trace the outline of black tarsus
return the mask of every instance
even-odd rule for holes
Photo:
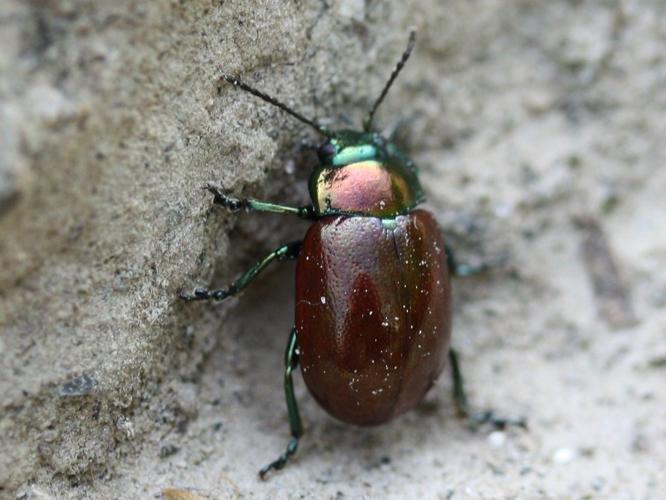
[[[471,412],[469,407],[457,352],[452,347],[449,351],[449,360],[451,367],[453,383],[453,396],[458,416],[462,418],[466,418],[472,426],[477,427],[485,424],[489,424],[500,430],[510,426],[520,427],[524,429],[528,428],[526,419],[522,417],[513,419],[496,416],[492,410],[488,410],[480,412]]]
[[[410,32],[407,46],[401,58],[395,67],[381,93],[377,100],[375,102],[362,126],[366,132],[370,130],[375,113],[387,94],[394,81],[402,69],[409,58],[414,47],[416,39],[416,32],[413,28]]]
[[[245,288],[267,265],[276,260],[280,261],[293,260],[297,259],[302,245],[302,241],[296,241],[281,246],[258,262],[226,288],[211,290],[206,288],[198,287],[191,293],[181,291],[179,295],[181,299],[186,301],[213,300],[219,301],[235,295]]]
[[[223,74],[221,78],[235,86],[277,107],[304,123],[305,123],[313,128],[319,133],[329,138],[331,137],[331,133],[327,128],[312,120],[307,118],[280,101],[257,89],[250,86],[241,80],[239,77]]]

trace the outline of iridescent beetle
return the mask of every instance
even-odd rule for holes
[[[303,240],[283,245],[259,262],[227,288],[214,290],[196,288],[193,294],[180,294],[184,300],[222,300],[243,290],[271,261],[297,259],[295,324],[286,346],[284,382],[291,434],[285,453],[259,471],[262,478],[272,469],[282,469],[297,449],[303,430],[293,390],[292,373],[300,363],[305,383],[319,404],[338,420],[364,426],[382,424],[414,407],[425,395],[449,360],[453,378],[453,395],[459,414],[481,422],[490,422],[501,427],[511,423],[524,426],[524,422],[495,418],[490,411],[470,416],[456,354],[449,346],[451,331],[451,298],[450,275],[469,275],[486,267],[459,266],[444,242],[432,214],[416,207],[425,200],[414,163],[390,141],[371,130],[374,114],[409,57],[415,42],[415,33],[411,31],[407,47],[365,121],[363,131],[350,130],[332,131],[305,117],[279,101],[227,74],[222,79],[285,111],[327,138],[317,151],[319,163],[309,178],[310,206],[291,207],[250,199],[235,199],[211,184],[206,187],[214,196],[214,203],[235,211],[241,210],[289,214],[314,221]]]

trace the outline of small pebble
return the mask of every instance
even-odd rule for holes
[[[490,433],[487,437],[487,441],[489,445],[493,448],[501,448],[506,442],[506,434],[501,431],[495,431]]]
[[[159,451],[159,457],[161,458],[165,458],[170,456],[178,452],[179,448],[176,446],[172,444],[168,444],[163,446],[162,446]]]
[[[288,160],[285,165],[285,173],[289,174],[287,175],[292,175],[295,171],[295,162],[292,160]]]
[[[558,448],[554,453],[552,459],[554,463],[561,464],[567,464],[573,461],[576,457],[576,453],[574,449],[570,448]]]

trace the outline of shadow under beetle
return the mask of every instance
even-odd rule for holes
[[[290,333],[285,355],[284,384],[291,434],[285,453],[259,471],[262,478],[273,469],[282,469],[297,449],[303,430],[293,390],[292,373],[300,363],[305,383],[319,404],[335,417],[347,423],[368,426],[383,423],[413,408],[425,395],[449,360],[452,372],[454,400],[460,415],[501,427],[510,424],[525,426],[524,422],[495,418],[490,411],[470,416],[456,353],[450,347],[451,325],[451,296],[450,275],[469,275],[483,269],[457,265],[450,250],[446,246],[432,214],[416,207],[425,200],[414,163],[390,141],[371,130],[374,114],[409,57],[415,42],[415,33],[411,31],[408,45],[360,130],[332,131],[305,117],[274,98],[227,74],[221,78],[294,116],[327,138],[317,152],[319,162],[309,179],[310,206],[290,207],[256,200],[232,198],[213,185],[205,186],[214,196],[214,203],[229,209],[290,214],[313,221],[303,240],[282,245],[259,262],[227,288],[214,290],[198,288],[191,294],[180,293],[183,300],[222,300],[239,292],[273,261],[297,259],[295,326]]]

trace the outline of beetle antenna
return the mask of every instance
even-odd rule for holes
[[[229,75],[223,74],[222,79],[243,90],[277,107],[304,123],[315,129],[319,133],[330,138],[332,133],[325,127],[312,120],[309,119],[292,109],[285,104],[261,91],[252,87],[245,83],[237,77]]]
[[[363,124],[364,130],[366,132],[370,130],[375,113],[387,94],[394,81],[402,69],[409,58],[414,47],[416,38],[416,31],[412,29],[410,32],[407,46],[400,59],[390,76],[379,97],[375,102]]]

